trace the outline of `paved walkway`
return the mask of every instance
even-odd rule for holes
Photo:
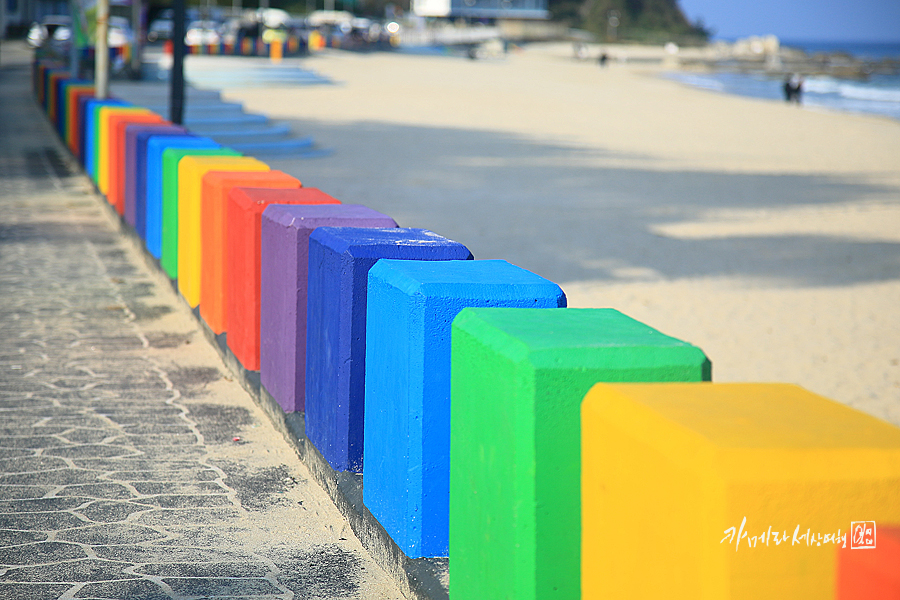
[[[165,279],[145,265],[143,257],[120,231],[83,175],[78,173],[31,98],[29,71],[15,47],[4,44],[0,72],[0,486],[0,599],[89,598],[93,599],[246,598],[401,598],[387,575],[374,564],[330,501],[248,395],[233,380]]]

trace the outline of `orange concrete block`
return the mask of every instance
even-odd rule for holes
[[[200,310],[201,316],[214,333],[219,334],[227,330],[227,316],[225,306],[227,272],[225,256],[229,241],[226,216],[228,196],[232,189],[238,187],[276,189],[295,189],[303,186],[299,180],[281,171],[254,172],[212,171],[203,175],[201,197],[201,238],[203,246],[201,253]]]
[[[891,527],[881,526],[876,522],[861,522],[854,525],[849,532],[846,546],[838,549],[836,600],[900,600],[900,527],[896,526]]]
[[[127,114],[110,116],[109,121],[110,142],[109,153],[109,163],[107,169],[109,180],[109,186],[107,192],[107,199],[114,207],[119,215],[124,215],[125,179],[126,175],[125,170],[126,161],[125,156],[125,140],[126,126],[132,124],[169,123],[155,112],[147,114]]]
[[[109,188],[109,171],[111,138],[114,130],[110,130],[110,118],[116,115],[154,114],[149,109],[130,105],[120,106],[109,105],[98,108],[97,127],[98,131],[96,139],[97,152],[96,157],[96,176],[95,181],[99,190],[104,195],[108,194]]]

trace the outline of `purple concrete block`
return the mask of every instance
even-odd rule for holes
[[[306,356],[308,258],[309,237],[313,230],[321,226],[342,227],[397,227],[396,222],[386,215],[362,205],[269,205],[262,215],[261,231],[260,375],[262,385],[286,412],[304,411]]]
[[[474,257],[465,246],[424,229],[319,227],[309,237],[309,256],[305,408],[306,434],[335,470],[362,472],[364,435],[365,355],[367,282],[369,269],[381,258],[415,260],[470,260]]]
[[[127,222],[134,227],[141,239],[146,239],[146,204],[147,172],[147,142],[152,135],[169,135],[187,133],[183,127],[165,124],[136,124],[126,126],[126,144],[125,195],[124,199],[125,207],[124,215]]]

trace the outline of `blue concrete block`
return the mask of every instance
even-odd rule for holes
[[[96,134],[99,115],[99,111],[102,107],[109,106],[131,106],[131,103],[117,99],[113,99],[99,100],[95,98],[89,98],[86,102],[84,115],[85,127],[85,131],[82,139],[86,140],[83,154],[85,170],[95,183],[97,180],[97,167],[96,160],[99,141]]]
[[[464,307],[499,307],[554,308],[566,307],[566,297],[558,285],[504,261],[407,261],[386,259],[378,261],[369,271],[367,307],[363,487],[364,503],[408,557],[448,556],[450,404],[450,334],[452,320]]]
[[[147,158],[148,140],[155,136],[171,135],[186,135],[187,131],[183,127],[175,125],[155,125],[129,125],[126,129],[126,173],[134,173],[133,177],[126,177],[125,198],[125,219],[132,224],[141,239],[146,239],[146,222],[147,174],[148,162]]]
[[[148,139],[147,146],[147,182],[145,223],[146,231],[146,245],[149,252],[157,259],[161,258],[162,252],[162,229],[163,193],[162,186],[163,180],[162,155],[165,150],[171,148],[217,148],[222,147],[210,139],[189,134],[181,135],[153,136]]]
[[[365,340],[368,272],[378,259],[431,260],[472,260],[472,255],[465,246],[424,229],[387,228],[319,227],[309,237],[309,258],[307,319],[306,410],[306,434],[335,470],[362,472],[364,436],[363,426],[365,383]]]

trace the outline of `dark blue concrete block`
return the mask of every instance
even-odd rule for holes
[[[335,470],[362,472],[364,436],[363,424],[365,385],[365,340],[368,272],[378,259],[432,260],[470,260],[473,256],[465,246],[424,229],[388,228],[320,227],[309,238],[308,306],[307,311],[306,434]]]
[[[99,109],[105,106],[130,106],[131,104],[122,100],[114,99],[99,100],[95,98],[91,98],[86,101],[84,114],[85,130],[83,138],[85,142],[84,152],[82,153],[85,169],[93,181],[97,182],[97,146],[99,142],[97,138],[97,124],[99,116]]]
[[[126,126],[125,210],[124,216],[127,222],[132,225],[142,240],[146,238],[147,157],[147,142],[152,136],[171,135],[183,135],[187,133],[184,128],[176,125],[150,124],[150,125],[135,124]]]
[[[365,504],[409,558],[448,555],[450,403],[450,334],[452,320],[465,307],[509,307],[554,308],[566,306],[566,297],[558,285],[504,261],[411,261],[384,259],[377,262],[369,271],[367,300],[363,488]]]
[[[180,135],[152,136],[147,143],[147,185],[145,227],[146,231],[146,245],[148,250],[155,258],[160,259],[162,252],[163,171],[162,166],[162,155],[165,150],[171,148],[217,148],[222,147],[208,138],[195,136],[187,133]]]

